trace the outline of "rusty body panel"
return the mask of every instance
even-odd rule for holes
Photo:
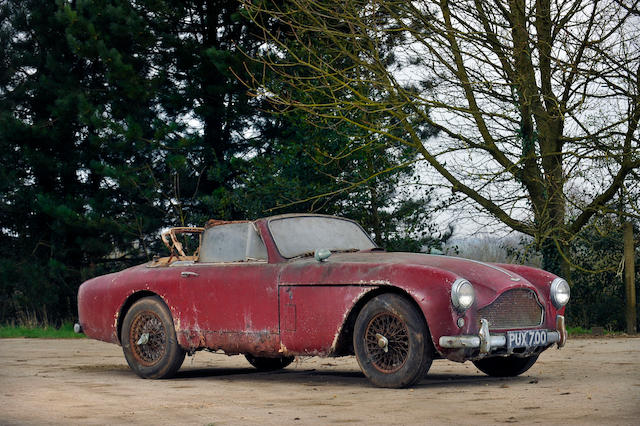
[[[285,285],[280,287],[281,337],[282,347],[286,354],[327,356],[333,354],[339,334],[351,309],[358,300],[375,287],[367,286],[333,286]]]
[[[256,355],[277,352],[279,345],[277,282],[278,266],[261,262],[249,262],[245,263],[196,264],[171,268],[171,275],[165,273],[160,279],[168,284],[178,282],[180,297],[176,297],[170,307],[175,319],[178,338],[181,345],[190,350],[202,348],[215,349],[222,349],[230,353],[251,353]]]
[[[550,298],[550,285],[557,276],[541,270],[515,265],[494,265],[453,257],[406,253],[388,253],[375,249],[349,253],[334,253],[323,263],[309,257],[286,259],[279,252],[269,227],[270,217],[253,222],[253,227],[264,243],[268,259],[222,263],[179,262],[158,266],[151,263],[89,280],[80,287],[78,295],[79,322],[85,334],[92,338],[120,344],[120,328],[127,310],[135,300],[148,295],[158,295],[171,311],[179,345],[189,353],[199,349],[222,350],[228,353],[241,353],[271,357],[286,355],[314,355],[331,356],[350,352],[337,352],[338,340],[346,337],[359,309],[373,296],[386,292],[402,295],[418,307],[426,322],[431,340],[438,356],[462,362],[478,354],[465,348],[442,347],[440,340],[441,336],[477,335],[482,332],[478,310],[492,304],[505,292],[516,289],[526,289],[545,311],[539,329],[556,330],[557,315],[564,315],[564,307],[556,309]],[[475,290],[475,303],[462,313],[451,304],[452,283],[461,278],[468,280]]]

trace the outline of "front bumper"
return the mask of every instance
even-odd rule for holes
[[[492,336],[489,331],[489,322],[484,318],[480,320],[481,326],[478,335],[441,336],[439,340],[439,344],[442,348],[453,349],[479,349],[481,355],[485,355],[496,349],[507,349],[506,335],[497,334]],[[551,344],[556,343],[559,349],[564,346],[567,337],[564,316],[558,315],[556,318],[556,331],[547,330],[547,344]]]

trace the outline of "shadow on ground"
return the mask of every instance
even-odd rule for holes
[[[332,385],[361,387],[370,385],[362,372],[349,369],[329,369],[325,370],[317,369],[286,369],[270,372],[260,372],[250,367],[242,368],[218,368],[214,367],[200,368],[183,367],[170,381],[180,382],[189,381],[218,380],[253,383],[260,382],[291,384],[304,383],[308,385],[332,383]],[[537,379],[527,376],[508,378],[496,378],[475,374],[429,374],[412,388],[429,388],[472,387],[494,383],[537,383]],[[110,376],[135,377],[135,373],[124,365],[108,365],[82,366],[73,368],[79,371],[108,374]]]

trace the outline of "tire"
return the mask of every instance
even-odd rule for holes
[[[245,357],[249,363],[259,371],[274,371],[282,369],[286,367],[292,363],[295,357],[291,356],[287,356],[275,358],[259,357],[254,356],[250,354],[246,354]]]
[[[124,354],[130,368],[139,376],[146,379],[162,379],[172,377],[178,370],[184,361],[185,351],[178,345],[173,320],[169,310],[161,298],[155,296],[141,299],[134,303],[126,314],[121,331],[121,340]],[[148,335],[147,341],[143,343],[139,342],[145,339],[144,334]]]
[[[511,355],[513,356],[487,358],[474,361],[472,362],[479,370],[492,377],[512,377],[517,376],[527,371],[534,365],[538,358],[538,355],[526,357],[519,357]]]
[[[422,315],[411,303],[401,296],[393,294],[384,294],[374,298],[366,304],[356,319],[354,330],[353,343],[355,355],[362,371],[372,384],[380,387],[399,388],[410,386],[423,377],[427,372],[431,365],[433,357],[432,347],[427,326]]]

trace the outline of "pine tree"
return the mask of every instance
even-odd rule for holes
[[[358,128],[311,126],[303,115],[275,114],[263,99],[250,96],[241,80],[261,74],[247,58],[263,43],[236,1],[81,0],[53,2],[6,0],[0,8],[0,122],[0,322],[36,317],[57,321],[74,317],[76,289],[87,278],[145,261],[163,250],[157,236],[161,228],[174,225],[200,225],[210,218],[231,219],[253,218],[288,211],[311,211],[349,216],[363,223],[382,246],[417,250],[428,238],[424,227],[427,198],[414,200],[397,188],[412,176],[411,157],[402,147],[390,149]],[[345,143],[354,152],[345,156]]]
[[[163,184],[164,190],[171,193],[183,223],[199,224],[212,217],[226,219],[244,216],[244,208],[233,204],[232,194],[236,187],[243,158],[251,147],[248,142],[251,129],[260,116],[256,101],[249,97],[243,84],[237,80],[232,71],[243,73],[245,52],[256,50],[260,41],[252,34],[252,29],[239,11],[239,2],[231,0],[223,1],[198,0],[194,1],[143,1],[136,4],[139,13],[153,32],[156,44],[149,57],[157,74],[158,86],[156,90],[159,113],[167,129],[166,136],[156,148],[163,155],[168,166],[165,177],[171,178]]]
[[[4,46],[0,79],[0,156],[2,211],[0,218],[2,259],[0,265],[2,308],[1,319],[15,318],[19,315],[53,319],[68,318],[74,316],[76,287],[87,277],[119,268],[128,263],[141,261],[152,254],[145,249],[150,230],[157,231],[164,214],[146,174],[142,172],[153,152],[143,141],[152,134],[153,109],[145,82],[149,64],[134,59],[144,47],[145,38],[121,29],[138,28],[126,2],[81,1],[68,3],[11,0],[0,6],[3,25],[0,36]]]

